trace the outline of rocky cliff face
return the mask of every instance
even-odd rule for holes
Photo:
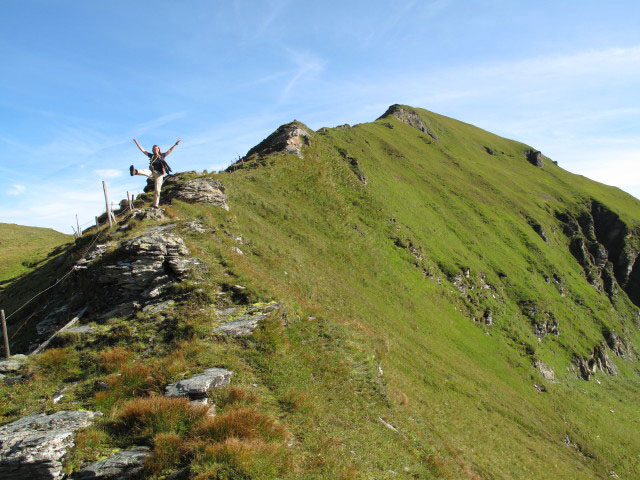
[[[615,295],[618,286],[622,288],[636,305],[640,305],[640,264],[636,263],[640,250],[638,234],[622,221],[619,216],[597,201],[591,200],[577,217],[564,212],[556,212],[556,217],[562,222],[565,235],[570,239],[569,249],[572,254],[584,269],[587,280],[597,289],[604,289],[610,296]]]

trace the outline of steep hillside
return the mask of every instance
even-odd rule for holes
[[[621,191],[567,172],[533,148],[425,110],[394,105],[376,122],[312,131],[299,121],[282,126],[224,173],[205,175],[188,172],[167,179],[162,213],[153,209],[123,214],[119,228],[89,232],[65,254],[8,287],[0,299],[10,313],[41,288],[51,286],[68,270],[74,273],[10,319],[16,350],[30,351],[76,316],[79,324],[57,335],[43,354],[31,355],[19,372],[0,389],[4,424],[32,412],[82,409],[101,413],[81,432],[60,466],[70,473],[119,449],[142,448],[141,476],[160,479],[176,471],[184,478],[585,478],[640,478],[639,290],[640,202]],[[216,407],[202,406],[203,397]]]
[[[4,287],[11,281],[20,275],[30,271],[46,259],[53,249],[69,241],[72,237],[51,229],[32,227],[28,227],[12,224],[0,224],[0,288]]]

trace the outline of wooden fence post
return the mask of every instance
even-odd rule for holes
[[[95,216],[95,221],[96,227],[99,227],[99,223],[98,218],[99,217]]]
[[[78,236],[79,237],[81,236],[81,232],[78,219],[78,215],[76,213],[76,220]]]
[[[105,199],[107,217],[109,224],[110,229],[113,225],[112,224],[112,216],[109,202],[107,189],[105,181],[102,181]]]
[[[8,361],[10,358],[9,339],[8,337],[6,323],[5,314],[4,310],[0,310],[0,317],[1,323],[4,342],[5,357]]]

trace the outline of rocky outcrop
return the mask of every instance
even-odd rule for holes
[[[202,262],[192,257],[182,238],[171,232],[171,226],[149,228],[141,235],[126,241],[121,244],[115,256],[123,256],[119,260],[113,263],[104,265],[97,270],[97,283],[105,285],[112,285],[121,290],[125,297],[127,292],[134,293],[143,293],[143,297],[154,298],[161,294],[162,287],[173,280],[183,280],[193,268],[201,266]]]
[[[548,335],[560,336],[559,323],[552,312],[540,309],[536,303],[532,301],[523,301],[519,303],[521,311],[532,323],[534,334],[539,338],[543,338]]]
[[[392,116],[405,123],[427,134],[436,141],[439,140],[431,128],[429,128],[420,115],[414,110],[409,107],[396,104],[390,106],[387,110],[378,120],[383,119],[387,117]]]
[[[297,121],[282,125],[274,132],[256,146],[250,149],[244,158],[250,157],[253,155],[258,155],[262,156],[281,153],[290,154],[303,158],[302,146],[309,145],[311,136],[310,131],[305,125]]]
[[[166,387],[166,391],[165,395],[169,397],[186,397],[193,401],[206,401],[208,391],[215,388],[220,388],[229,384],[232,376],[234,372],[221,368],[211,368],[206,370],[202,373],[186,379],[170,384]]]
[[[71,317],[82,315],[82,322],[103,321],[116,316],[124,317],[148,306],[164,302],[172,285],[185,279],[193,273],[199,273],[205,269],[204,263],[191,255],[182,238],[177,233],[177,224],[167,224],[146,229],[139,235],[121,242],[114,241],[97,245],[75,264],[73,279],[65,284],[65,288],[38,307],[45,319],[38,322],[28,350],[32,351],[64,325],[68,324]],[[83,329],[77,333],[87,333],[87,329]],[[83,325],[70,325],[78,328]]]
[[[150,454],[151,448],[144,446],[139,446],[131,449],[120,451],[111,457],[101,461],[96,462],[74,473],[71,477],[74,480],[127,480],[137,478],[143,469],[145,458]]]
[[[0,476],[3,480],[34,479],[58,479],[63,477],[63,460],[67,452],[74,444],[74,435],[76,430],[89,426],[99,412],[79,411],[60,411],[49,415],[42,413],[32,414],[0,427]]]
[[[584,270],[586,279],[598,290],[603,290],[610,296],[615,296],[618,284],[636,305],[640,305],[640,263],[638,259],[640,251],[640,240],[637,234],[624,223],[617,214],[596,200],[591,200],[583,211],[576,215],[566,212],[556,212],[556,216],[562,223],[563,231],[569,239],[569,250]]]
[[[605,340],[608,346],[614,354],[624,359],[631,359],[632,355],[632,350],[628,343],[614,331],[606,331],[604,334]]]
[[[543,227],[538,221],[531,217],[527,217],[527,223],[529,224],[536,234],[538,234],[542,240],[546,243],[549,243],[549,241],[545,231]]]
[[[341,148],[337,148],[340,155],[348,164],[352,172],[355,174],[359,181],[365,185],[367,184],[367,180],[365,175],[360,165],[358,160],[354,157],[348,155],[347,151]]]
[[[214,328],[213,333],[219,335],[235,337],[248,336],[256,329],[260,321],[267,317],[276,310],[282,307],[279,303],[262,306],[252,306],[248,307],[245,313]],[[231,312],[221,311],[223,319],[234,313],[236,309],[232,307]]]
[[[210,177],[197,177],[176,184],[176,187],[167,192],[166,198],[172,199],[176,199],[191,203],[204,203],[213,205],[224,209],[229,210],[224,186],[221,182]]]
[[[618,370],[614,363],[610,360],[607,344],[603,342],[595,346],[591,354],[587,357],[582,357],[574,356],[574,362],[578,369],[578,375],[585,380],[590,380],[593,375],[597,373],[598,369],[605,373],[613,376],[617,375]]]
[[[544,167],[544,161],[543,159],[544,157],[540,151],[530,150],[528,150],[525,154],[527,161],[533,165],[537,167],[542,168]]]
[[[204,203],[213,205],[229,211],[224,185],[219,180],[191,171],[189,172],[182,172],[166,176],[163,183],[161,198],[161,202],[165,203],[175,199],[191,203]],[[134,215],[155,220],[162,220],[166,219],[161,209],[155,208],[135,211]],[[152,192],[154,189],[153,181],[148,180],[144,190],[146,192]]]
[[[143,220],[163,221],[169,219],[162,209],[155,207],[157,208],[140,209],[136,210],[131,217]]]
[[[554,380],[555,376],[555,374],[553,370],[550,366],[543,362],[539,360],[535,360],[534,363],[534,367],[538,369],[540,373],[543,377],[544,378],[548,380]]]

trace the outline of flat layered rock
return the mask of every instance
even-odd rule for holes
[[[19,371],[24,365],[26,357],[23,359],[24,356],[14,356],[9,359],[0,361],[0,373],[10,373]]]
[[[184,181],[183,183],[177,184],[175,189],[171,193],[171,197],[181,200],[189,202],[207,203],[229,210],[223,184],[219,181],[209,177],[201,177]]]
[[[69,328],[65,330],[65,333],[76,334],[89,334],[94,332],[94,328],[92,326],[88,325],[83,325],[81,326]]]
[[[252,306],[248,308],[247,313],[231,321],[226,322],[214,328],[213,332],[216,334],[235,337],[248,336],[256,329],[260,321],[268,316],[276,309],[281,306],[278,304],[271,304],[264,306]],[[220,312],[224,314],[224,311]]]
[[[149,447],[141,446],[130,449],[121,451],[107,459],[93,463],[72,475],[72,480],[88,480],[92,479],[113,480],[127,480],[136,476],[140,473],[143,467],[145,458],[149,455],[151,451]]]
[[[209,390],[223,387],[229,384],[232,376],[234,372],[221,368],[211,368],[206,370],[202,373],[186,379],[167,385],[165,395],[169,397],[187,397],[191,400],[201,400],[206,398]]]
[[[74,446],[74,435],[77,430],[89,426],[95,417],[102,414],[98,412],[80,411],[60,411],[49,415],[42,413],[35,413],[0,427],[0,478],[7,480],[29,479],[33,480],[42,479],[56,480],[63,477],[63,468],[62,461],[68,450]]]

